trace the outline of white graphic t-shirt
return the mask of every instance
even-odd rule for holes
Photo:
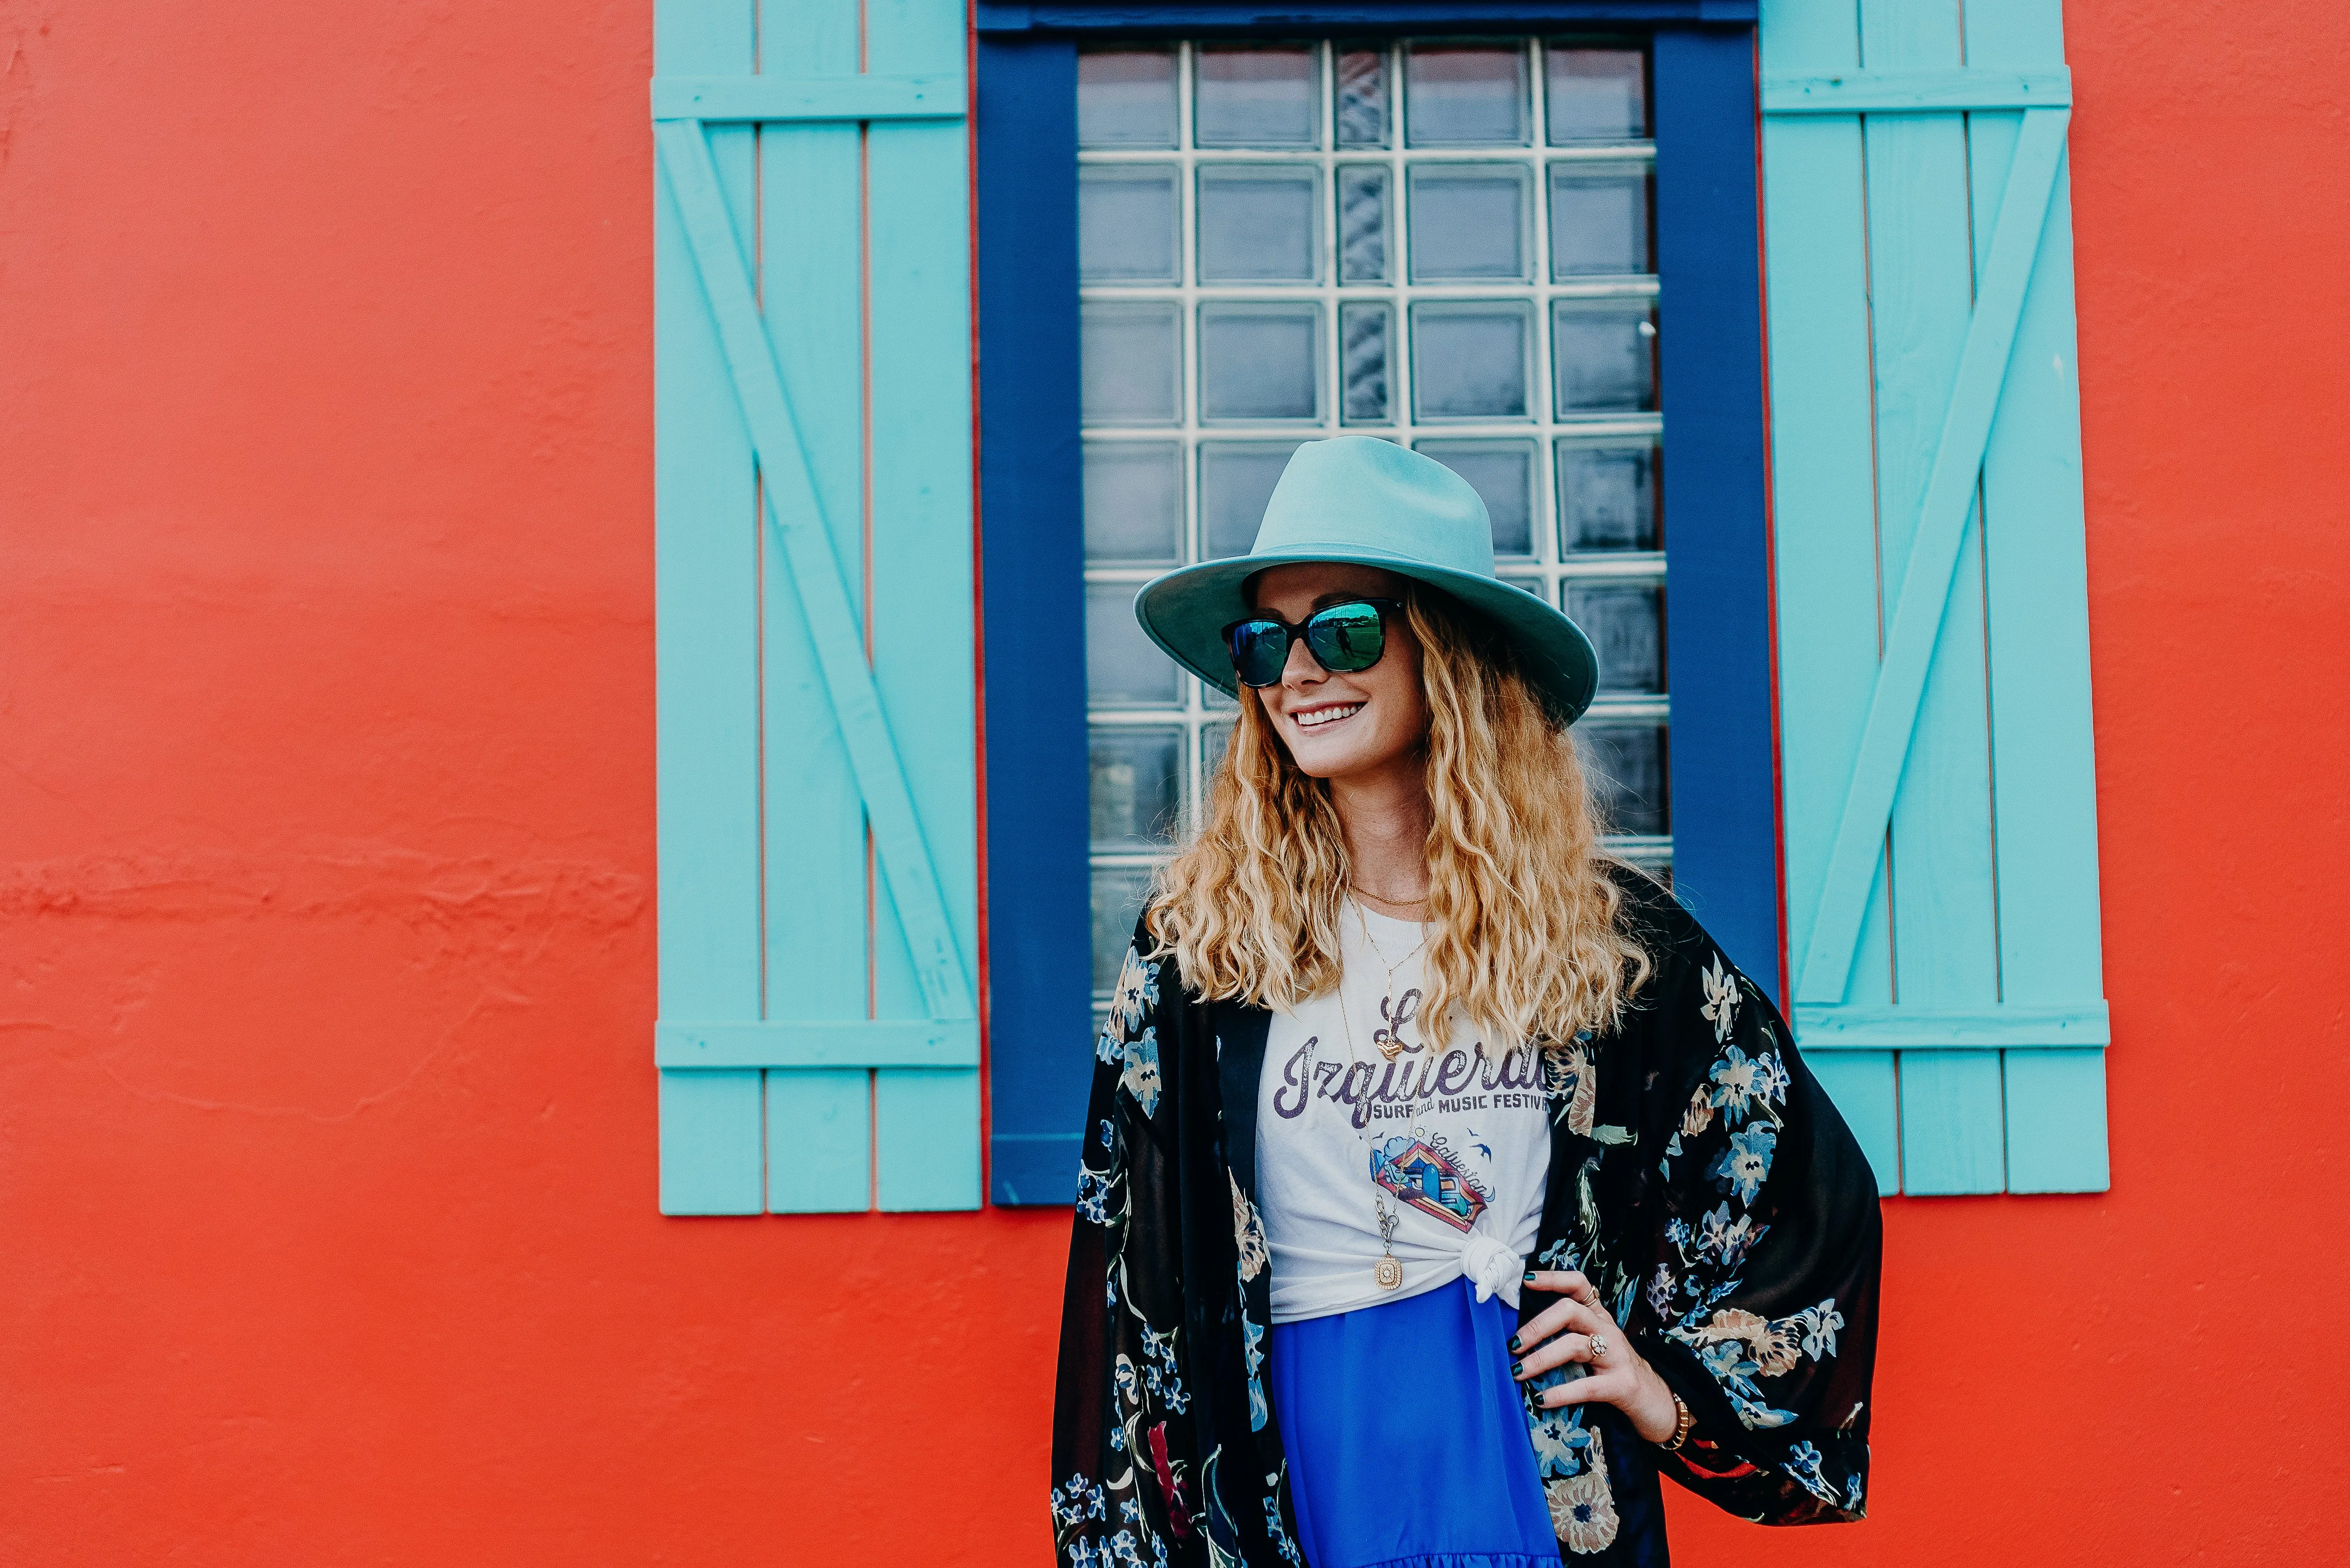
[[[1537,1232],[1550,1158],[1538,1048],[1493,1045],[1459,1014],[1443,1047],[1424,1037],[1417,1012],[1425,991],[1421,927],[1370,912],[1349,900],[1341,912],[1343,978],[1339,990],[1272,1016],[1261,1080],[1257,1120],[1258,1199],[1270,1251],[1272,1322],[1279,1324],[1341,1313],[1430,1292],[1467,1274],[1482,1300],[1497,1293],[1515,1305],[1524,1262]],[[1404,1274],[1399,1289],[1381,1289],[1373,1277],[1382,1249],[1374,1198],[1380,1193],[1396,1221],[1391,1246]]]

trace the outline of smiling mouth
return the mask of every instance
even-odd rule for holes
[[[1329,726],[1350,718],[1361,711],[1365,703],[1357,702],[1316,709],[1295,715],[1294,721],[1302,730],[1313,730]]]

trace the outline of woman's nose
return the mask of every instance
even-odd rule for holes
[[[1315,682],[1326,677],[1326,672],[1315,657],[1303,636],[1293,637],[1283,673],[1283,683],[1287,686],[1301,686]]]

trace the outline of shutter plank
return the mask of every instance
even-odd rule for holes
[[[2110,1184],[2106,1121],[2105,1053],[2097,1048],[2004,1052],[2008,1189],[2019,1193],[2106,1191]]]
[[[1917,1197],[1999,1192],[2005,1185],[2001,1053],[1972,1050],[1946,1051],[1909,1050],[1899,1053],[1903,1191]]]
[[[900,741],[909,783],[966,973],[977,975],[977,755],[966,130],[961,122],[876,121],[868,130],[870,236],[874,654],[877,680]],[[876,1075],[877,1199],[883,1210],[971,1209],[979,1205],[981,1184],[978,1070],[881,1068]],[[870,5],[865,22],[870,70],[959,78],[967,48],[961,7],[950,0],[902,0]],[[877,889],[877,1009],[883,1017],[920,1016],[928,1012],[888,887]]]
[[[879,1205],[885,1210],[969,1210],[978,1206],[981,1185],[979,1077],[972,1069],[883,1069],[877,1073],[878,1165]]]
[[[2103,997],[2091,698],[2069,186],[2060,167],[1986,456],[1983,495],[1991,678],[2001,959],[2004,1000],[2016,1004],[2078,1004]],[[2005,1060],[2008,1180],[2012,1191],[2104,1191],[2109,1184],[2104,1052],[2100,1050],[2008,1052]],[[2049,70],[2063,64],[2062,14],[2046,0],[1970,0],[1965,17],[1969,60],[1983,66]],[[2022,116],[2006,111],[1970,116],[1979,211],[2002,192]]]
[[[1872,404],[1861,130],[1853,119],[1764,120],[1766,243],[1769,287],[1774,537],[1789,952],[1804,953],[1872,693],[1880,631],[1877,600]],[[1811,1065],[1862,1143],[1883,1191],[1898,1190],[1898,1102],[1893,1053],[1844,1053]],[[1852,7],[1812,0],[1768,0],[1762,37],[1767,74],[1832,73],[1860,63]],[[1881,885],[1868,905],[1849,992],[1854,1001],[1889,1002],[1890,959]]]
[[[826,1021],[869,1017],[868,857],[864,805],[815,644],[779,541],[771,531],[764,540],[765,768],[768,1018]],[[865,593],[862,289],[857,236],[862,219],[859,130],[854,123],[761,126],[761,307],[787,389],[816,501],[851,604],[861,612]],[[777,1211],[862,1211],[872,1204],[869,1071],[856,1068],[767,1074],[768,1207]],[[858,67],[857,0],[769,0],[760,10],[768,68],[808,76],[852,74]]]
[[[657,660],[660,1007],[664,1015],[755,1017],[760,993],[758,879],[756,546],[759,530],[749,441],[676,207],[658,173],[655,196]],[[670,1214],[750,1213],[761,1209],[760,1074],[741,1072],[659,1074],[660,1211]],[[752,50],[748,15],[679,0],[663,0],[655,16],[658,68],[698,72],[747,71]],[[751,206],[751,132],[732,129],[712,138],[723,191],[739,215]]]
[[[771,1071],[765,1074],[767,1109],[766,1134],[767,1208],[776,1213],[861,1212],[871,1208],[872,1072],[862,1068]]]
[[[1917,541],[1929,474],[1943,437],[1975,296],[1965,122],[1958,114],[1874,116],[1864,119],[1877,395],[1880,595],[1887,606],[1898,601]],[[1888,822],[1896,994],[1901,1003],[1949,1008],[1997,1002],[1981,556],[1978,531],[1969,525],[1943,611]],[[1996,1158],[1988,1172],[1978,1148],[1986,1122],[1996,1151],[2000,1116],[1997,1064],[1903,1060],[1900,1086],[1904,1189],[1918,1193],[1997,1190]],[[1957,7],[1896,0],[1861,0],[1862,54],[1877,70],[1930,69],[1960,65]],[[1988,231],[1996,206],[1985,209],[1979,226]]]

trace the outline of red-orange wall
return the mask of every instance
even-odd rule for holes
[[[0,10],[0,1563],[1042,1563],[1047,1389],[1066,1212],[667,1221],[654,1213],[648,6],[363,0],[127,6],[16,0]],[[2317,1563],[2350,1500],[2339,1451],[2345,1032],[2350,529],[2344,518],[2350,12],[2319,0],[2221,6],[2074,0],[2074,170],[2112,1061],[2110,1195],[1889,1203],[1874,1520],[1860,1527],[1770,1534],[1676,1501],[1688,1563]]]

